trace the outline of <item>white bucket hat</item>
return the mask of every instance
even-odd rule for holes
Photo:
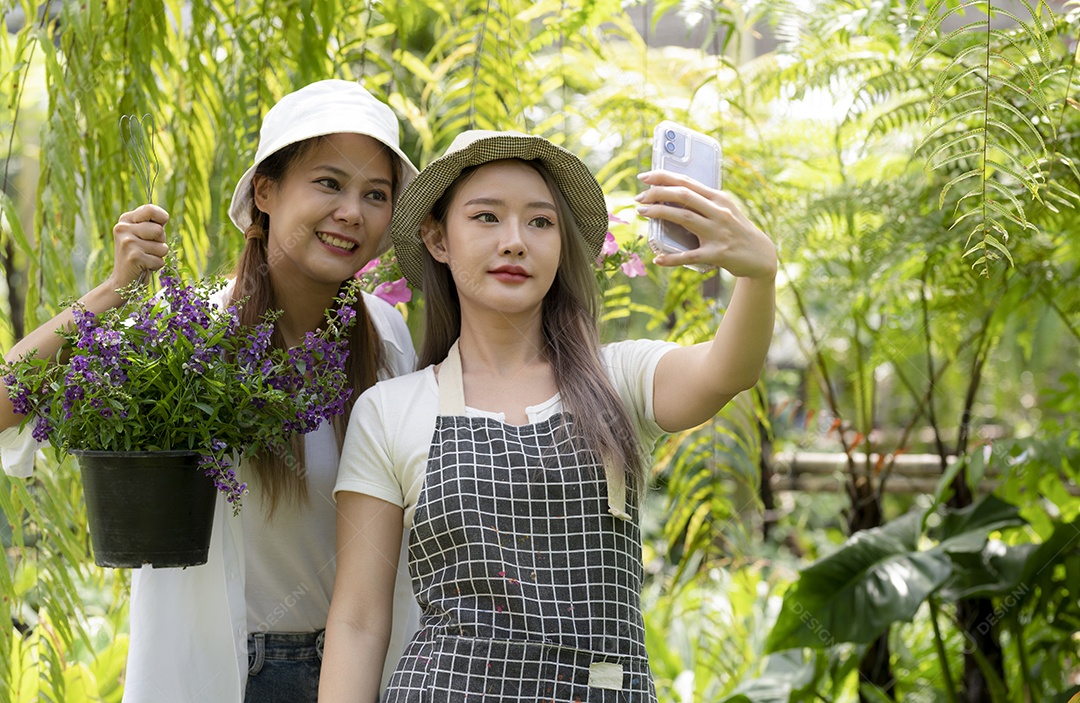
[[[251,224],[252,180],[258,165],[266,158],[284,147],[310,138],[338,133],[354,133],[372,137],[392,150],[401,163],[401,175],[395,191],[395,204],[399,194],[419,172],[399,147],[399,123],[393,111],[358,83],[344,80],[330,79],[312,83],[285,96],[269,110],[263,120],[258,147],[253,164],[240,179],[235,189],[229,210],[230,219],[243,232]],[[386,237],[379,253],[386,249],[389,242]]]

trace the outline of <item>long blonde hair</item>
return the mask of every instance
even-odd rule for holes
[[[542,304],[542,331],[548,356],[562,401],[572,418],[575,435],[584,441],[584,446],[596,452],[602,460],[624,467],[628,486],[643,487],[645,479],[645,464],[639,438],[625,406],[604,370],[600,360],[597,319],[600,306],[600,295],[593,268],[593,260],[587,251],[570,207],[553,177],[539,161],[522,161],[542,175],[555,199],[560,224],[561,256],[555,279]],[[425,333],[419,357],[421,368],[441,362],[460,334],[461,310],[456,287],[448,267],[436,261],[425,247],[421,247],[425,309]],[[435,203],[429,215],[445,236],[446,216],[454,195],[482,165],[466,169]]]
[[[269,276],[270,263],[267,254],[270,220],[268,214],[259,210],[252,197],[251,216],[252,223],[245,233],[246,243],[235,271],[235,282],[230,300],[248,299],[238,311],[239,322],[248,326],[257,325],[268,310],[281,309],[280,301],[276,300]],[[250,463],[268,513],[271,517],[277,508],[285,502],[295,504],[308,500],[304,435],[296,435],[291,440],[287,451],[263,453],[254,457]],[[385,363],[381,340],[368,314],[362,297],[358,297],[354,305],[357,320],[349,332],[346,374],[352,392],[343,414],[332,418],[339,454],[343,445],[349,415],[357,397],[376,382],[378,373]],[[289,168],[320,141],[323,137],[315,137],[285,147],[266,158],[257,166],[256,173],[278,183],[284,178]],[[401,165],[394,153],[384,146],[393,167],[393,193],[400,178]],[[276,325],[270,343],[279,349],[288,347]]]

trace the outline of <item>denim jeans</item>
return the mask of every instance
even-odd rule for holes
[[[320,670],[323,651],[324,630],[316,633],[256,633],[249,635],[248,644],[249,671],[244,703],[317,703]]]

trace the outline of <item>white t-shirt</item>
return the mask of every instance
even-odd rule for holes
[[[305,615],[296,615],[307,632],[324,626],[335,569],[334,505],[329,492],[334,482],[337,452],[333,430],[327,426],[305,437],[307,466],[321,468],[322,476],[309,483],[312,501],[295,521],[284,521],[269,534],[256,525],[258,501],[253,492],[245,497],[245,507],[240,516],[233,516],[231,508],[219,494],[207,564],[183,569],[133,569],[130,605],[130,643],[123,701],[127,703],[241,703],[247,679],[247,638],[254,611],[257,625],[274,618],[275,608],[290,609],[303,600]],[[366,308],[380,337],[388,368],[379,378],[407,373],[415,369],[416,358],[409,333],[399,313],[384,301],[364,293]],[[38,443],[16,427],[0,432],[0,460],[6,473],[23,478],[31,476]],[[406,642],[418,624],[418,611],[406,573],[399,581],[395,599],[395,638]],[[271,562],[282,557],[276,546],[268,550],[265,540],[290,539],[283,549],[314,549],[318,554],[298,554],[286,559],[279,572]],[[283,622],[276,620],[268,631],[281,631]],[[313,578],[298,575],[317,567]],[[248,594],[256,604],[249,613]],[[276,579],[262,580],[273,570]],[[394,668],[390,664],[383,685]],[[284,536],[290,528],[298,534]]]
[[[430,446],[439,410],[438,383],[432,366],[417,372],[378,383],[363,394],[354,406],[342,454],[335,491],[349,491],[373,496],[405,509],[404,529],[411,528],[415,508],[425,477]],[[651,340],[635,340],[606,345],[601,348],[602,365],[626,407],[645,448],[649,449],[664,432],[656,423],[653,407],[653,382],[656,364],[663,355],[678,344]],[[526,409],[530,424],[543,421],[562,410],[561,396],[557,395],[544,402]],[[466,415],[474,417],[487,417],[502,421],[504,415],[466,407]],[[399,643],[391,641],[392,651],[398,651]],[[400,561],[399,573],[405,569],[406,561]]]

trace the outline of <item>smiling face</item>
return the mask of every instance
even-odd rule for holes
[[[432,256],[449,267],[456,286],[463,316],[470,309],[496,311],[507,316],[537,313],[555,278],[561,255],[560,223],[554,197],[543,178],[537,171],[519,160],[504,160],[486,164],[478,168],[460,183],[450,203],[441,227],[429,220],[422,229],[424,240]]]
[[[271,278],[276,281],[302,282],[334,289],[374,257],[392,215],[393,166],[390,155],[380,142],[370,137],[356,134],[334,134],[320,139],[291,165],[280,182],[256,175],[254,182],[255,200],[258,208],[269,215],[270,225],[267,252]]]

